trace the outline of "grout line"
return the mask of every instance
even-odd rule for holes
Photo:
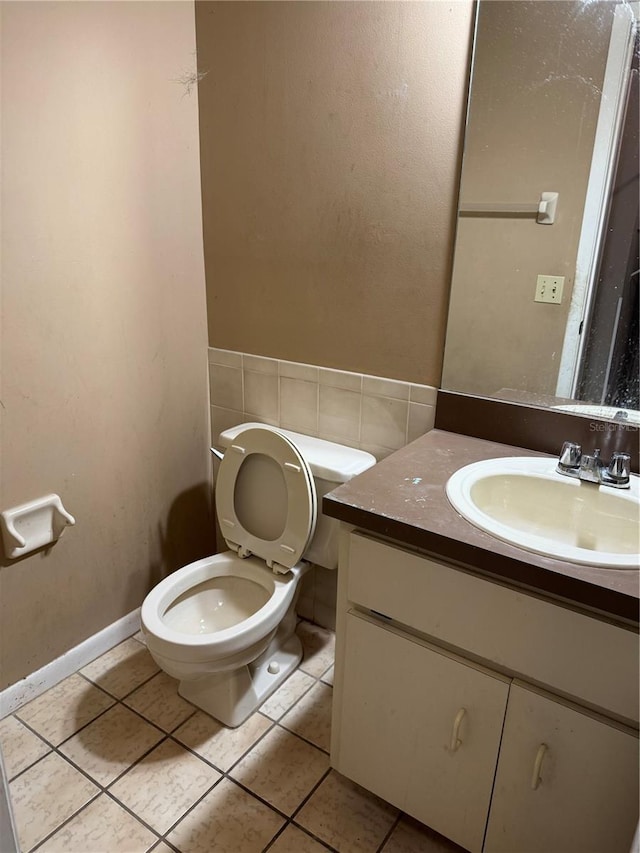
[[[154,845],[154,848],[161,839],[162,841],[162,833],[155,829],[149,824],[139,815],[133,811],[130,807],[120,800],[115,797],[108,789],[103,792],[105,796],[106,796],[137,820],[141,824],[150,831],[158,838]]]
[[[271,724],[233,763],[228,769],[224,769],[205,756],[199,753],[192,747],[184,743],[171,735],[171,739],[179,745],[199,758],[224,776],[227,776],[236,765],[246,757],[250,751],[254,749],[275,726],[278,723],[263,715]]]
[[[188,745],[178,739],[171,734],[167,739],[169,739],[176,744],[199,759],[222,775],[226,774],[222,768],[215,764],[208,758],[204,756]]]
[[[338,850],[304,827],[290,819],[285,824],[271,840],[265,848],[263,848],[262,853],[265,853],[272,848],[277,839],[285,832],[288,827],[294,827],[321,845],[324,850],[331,851],[331,853],[339,853]]]
[[[315,834],[307,828],[296,822],[292,819],[289,824],[302,831],[325,848],[333,853],[340,853],[339,849],[334,847],[325,840]]]
[[[49,840],[61,829],[75,818],[100,796],[105,792],[98,790],[95,795],[91,797],[89,801],[85,803],[75,811],[67,818],[59,824],[49,833],[38,842],[27,850],[25,853],[32,853],[40,848],[45,843]]]
[[[318,781],[312,788],[292,813],[289,820],[295,820],[295,819],[306,804],[324,781],[330,774],[333,769],[329,766]]]
[[[273,720],[274,723],[279,724],[282,719],[316,686],[318,679],[310,674],[299,669],[297,670],[302,672],[306,675],[314,680],[294,702],[275,719],[264,712],[260,712],[269,719]],[[272,696],[278,691],[276,690]],[[268,699],[264,701],[269,701]]]
[[[150,682],[154,678],[162,672],[162,671],[159,667],[158,670],[138,684],[126,693],[121,696],[118,696],[112,693],[97,682],[82,674],[83,673],[77,673],[90,683],[118,701],[121,702],[125,699],[130,697],[136,691]],[[147,652],[146,645],[140,644]]]
[[[125,699],[129,699],[138,688],[136,688],[121,699],[117,701],[125,708],[140,717],[144,722],[149,724],[160,730],[166,737],[171,737],[177,730],[197,713],[199,709],[187,700],[182,700],[188,703],[192,708],[191,712],[168,731],[143,713],[132,706],[126,704]],[[146,684],[160,673],[156,673],[153,677],[140,685]]]
[[[91,679],[79,670],[75,673],[90,685],[100,690],[108,696],[116,701],[120,701],[118,697]]]
[[[273,837],[263,849],[261,853],[266,853],[273,845],[277,840],[285,831],[290,824],[288,820]]]
[[[93,680],[80,671],[74,673],[78,675],[91,685],[97,688],[115,700],[119,702],[128,697],[137,690],[149,682],[159,674],[162,671],[159,667],[158,670],[138,684],[126,693],[121,696],[118,696],[110,691],[98,682]],[[146,650],[146,645],[140,643],[141,647]],[[119,663],[126,663],[126,659],[125,661]]]
[[[399,811],[397,815],[390,828],[384,837],[381,843],[377,849],[376,853],[382,853],[383,850],[388,841],[398,825],[402,816],[403,812]]]
[[[28,730],[32,734],[38,737],[49,749],[45,754],[40,756],[33,761],[14,775],[10,777],[7,774],[7,783],[11,783],[33,767],[49,755],[55,748],[48,740],[38,733],[28,724],[24,722],[13,714],[12,716]],[[6,764],[6,755],[5,757],[5,766]]]
[[[223,774],[187,809],[187,810],[162,833],[160,833],[162,840],[166,841],[166,837],[183,821],[185,817],[193,811],[222,781],[225,778]],[[175,847],[172,843],[171,847]]]
[[[185,719],[181,721],[172,728],[167,734],[167,735],[173,739],[173,736],[177,731],[183,725],[190,720],[197,714],[199,709],[194,706],[192,711]]]
[[[254,791],[247,787],[246,785],[235,778],[226,775],[227,780],[243,790],[246,793],[263,804],[264,806],[268,807],[271,811],[275,812],[287,822],[290,820],[290,816],[279,808]]]
[[[119,781],[119,780],[131,770],[143,762],[145,758],[169,739],[168,735],[160,729],[157,729],[162,733],[163,737],[155,743],[120,773],[110,781],[104,787],[106,791]]]
[[[182,853],[172,842],[168,841],[164,835],[158,843],[147,853],[153,853],[154,850],[157,850],[159,843],[163,843],[169,847],[171,851],[176,851],[176,853]]]
[[[325,749],[297,732],[290,729],[283,725],[279,726],[287,732],[295,736],[307,744],[313,747],[327,756],[330,757],[330,750]]]

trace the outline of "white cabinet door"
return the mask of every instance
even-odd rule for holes
[[[636,733],[610,724],[600,717],[596,717],[514,682],[511,689],[485,845],[487,853],[629,853],[638,817],[638,778],[639,770],[638,739]]]
[[[352,613],[347,616],[343,697],[338,754],[332,757],[337,770],[471,851],[481,851],[510,682],[427,645]]]

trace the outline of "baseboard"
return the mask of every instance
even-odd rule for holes
[[[0,693],[0,719],[14,712],[23,705],[40,695],[96,658],[137,632],[140,626],[140,607],[85,640],[56,659]]]

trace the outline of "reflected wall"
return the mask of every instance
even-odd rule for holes
[[[461,186],[461,203],[535,203],[543,191],[559,192],[558,214],[554,225],[538,225],[534,216],[461,216],[458,225],[442,387],[471,394],[517,398],[511,391],[554,396],[576,266],[576,259],[613,15],[614,4],[516,0],[482,0],[479,11]],[[559,305],[534,302],[537,275],[564,276],[563,302]]]

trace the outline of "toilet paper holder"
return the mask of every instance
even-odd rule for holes
[[[0,524],[6,558],[14,559],[58,540],[66,527],[75,524],[75,518],[64,508],[61,498],[56,494],[51,494],[0,512]]]

